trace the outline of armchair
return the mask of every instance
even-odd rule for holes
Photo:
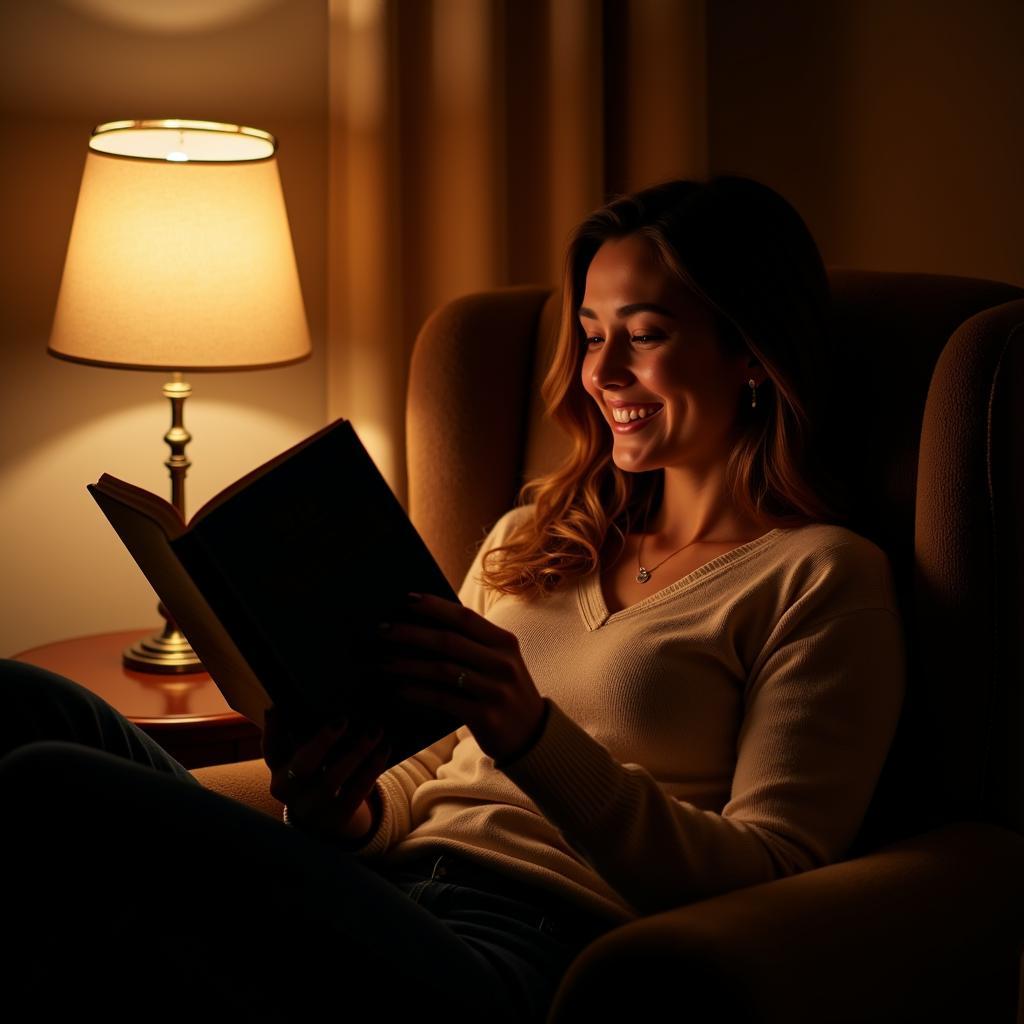
[[[1000,283],[962,278],[833,269],[830,273],[845,371],[841,380],[820,382],[844,408],[850,431],[841,459],[852,497],[852,527],[888,552],[907,629],[909,687],[899,730],[863,828],[844,862],[752,887],[637,920],[604,935],[580,954],[559,987],[550,1024],[676,1016],[697,1021],[808,1022],[1017,1021],[1024,933],[1024,477],[1024,290]],[[458,587],[486,530],[513,504],[519,484],[559,462],[565,441],[543,413],[539,391],[556,333],[559,297],[549,288],[515,287],[468,296],[439,309],[423,327],[412,354],[407,409],[409,513],[454,586]],[[262,760],[195,771],[202,783],[278,815]]]

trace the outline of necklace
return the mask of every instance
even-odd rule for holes
[[[643,584],[647,583],[651,578],[654,571],[662,565],[666,561],[685,548],[691,546],[697,542],[690,542],[677,549],[652,568],[648,569],[642,565],[642,548],[644,537],[642,533],[638,550],[638,573],[636,577],[637,582]]]
[[[653,572],[676,554],[686,548],[698,543],[702,543],[702,541],[693,541],[686,544],[677,549],[650,569],[643,566],[642,561],[642,548],[644,537],[641,533],[640,542],[638,548],[638,572],[635,578],[638,583],[645,584],[651,579]]]

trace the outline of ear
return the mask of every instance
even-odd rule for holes
[[[759,361],[752,355],[748,351],[746,355],[737,361],[737,366],[742,365],[742,386],[747,388],[749,379],[754,379],[758,387],[766,377]]]

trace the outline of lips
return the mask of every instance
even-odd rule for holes
[[[624,403],[620,405],[612,405],[612,417],[616,423],[627,423],[634,420],[646,418],[656,413],[662,407],[661,403],[629,404]]]
[[[613,409],[612,418],[612,427],[615,432],[620,434],[636,432],[645,428],[651,420],[656,419],[662,412],[664,406],[651,404],[646,406],[636,405],[623,405]],[[628,420],[624,420],[626,414],[636,417]],[[624,419],[616,419],[617,416]]]

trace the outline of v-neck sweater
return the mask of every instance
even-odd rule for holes
[[[504,542],[521,518],[535,514],[530,504],[508,511],[486,536],[458,593],[462,603],[516,636],[524,662],[547,707],[544,724],[532,747],[507,763],[495,763],[464,726],[382,774],[377,782],[384,810],[377,828],[355,855],[398,865],[429,850],[449,851],[618,922],[838,861],[856,837],[893,738],[905,690],[904,637],[888,558],[873,542],[843,527],[823,524],[771,531],[715,558],[634,604],[609,615],[597,570],[533,601],[483,588],[478,578],[486,551]]]

